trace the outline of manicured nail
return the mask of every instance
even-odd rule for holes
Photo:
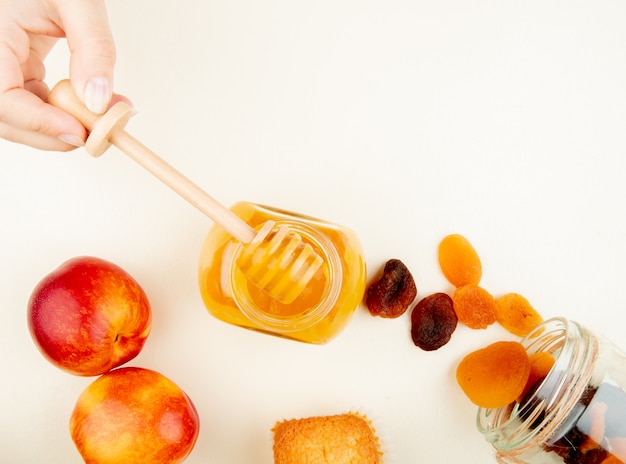
[[[79,137],[75,135],[71,134],[62,134],[58,136],[58,139],[65,143],[69,144],[76,147],[80,147],[85,145],[84,141]]]
[[[85,106],[91,111],[97,114],[101,114],[106,111],[110,101],[111,96],[111,92],[108,80],[103,77],[93,77],[88,80],[85,89]]]

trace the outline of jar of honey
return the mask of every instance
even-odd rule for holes
[[[478,428],[495,449],[498,462],[509,464],[560,464],[626,464],[626,355],[607,340],[594,334],[577,323],[561,318],[555,318],[545,322],[521,341],[530,355],[542,352],[548,353],[554,357],[554,364],[548,374],[534,384],[524,398],[506,407],[494,409],[479,409],[477,420]]]
[[[323,264],[301,293],[292,302],[285,304],[272,297],[245,277],[236,264],[238,255],[243,245],[233,238],[219,226],[213,226],[206,237],[200,256],[199,269],[199,286],[204,303],[210,313],[218,319],[237,326],[282,337],[309,343],[320,344],[326,343],[345,327],[362,301],[366,283],[366,268],[361,246],[355,233],[347,228],[318,219],[266,206],[245,202],[239,202],[229,208],[252,227],[258,229],[268,221],[275,221],[276,226],[285,225],[292,231],[300,235],[305,243],[310,244],[315,252],[323,258]]]

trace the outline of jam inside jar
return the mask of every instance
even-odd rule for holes
[[[222,321],[249,329],[309,343],[322,344],[327,342],[339,333],[347,324],[362,300],[366,282],[365,262],[358,238],[350,229],[318,219],[266,206],[245,202],[238,202],[230,209],[257,230],[268,220],[276,221],[276,225],[286,225],[291,231],[300,235],[323,259],[323,264],[302,292],[290,304],[284,304],[273,298],[246,278],[236,264],[242,245],[218,226],[214,226],[206,237],[200,257],[199,270],[199,284],[204,303],[210,313]]]

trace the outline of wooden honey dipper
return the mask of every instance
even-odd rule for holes
[[[49,92],[48,102],[70,114],[83,124],[89,133],[85,146],[88,153],[95,157],[102,155],[112,144],[142,166],[220,226],[243,245],[237,265],[247,278],[283,304],[290,304],[301,293],[323,263],[323,258],[317,254],[310,244],[303,242],[301,236],[289,230],[286,224],[276,227],[273,221],[265,222],[258,232],[233,212],[221,204],[123,129],[132,115],[132,107],[124,102],[118,102],[102,115],[95,114],[86,108],[76,95],[69,80],[62,80]]]

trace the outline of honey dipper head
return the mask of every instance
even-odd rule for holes
[[[309,243],[304,242],[300,234],[291,231],[287,225],[275,226],[274,221],[267,221],[259,231],[252,242],[244,244],[237,261],[237,265],[245,276],[282,304],[291,304],[302,292],[322,265],[324,260]]]

